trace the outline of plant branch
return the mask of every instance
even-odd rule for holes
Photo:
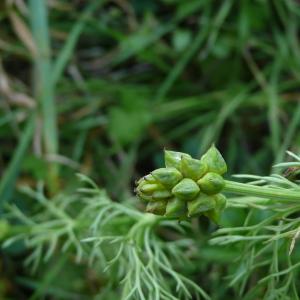
[[[243,195],[254,196],[262,198],[267,198],[273,200],[277,200],[281,202],[291,202],[300,203],[300,192],[295,191],[286,189],[282,190],[277,188],[273,188],[261,186],[257,186],[249,184],[225,180],[225,186],[223,190],[224,192],[228,192],[236,194]]]

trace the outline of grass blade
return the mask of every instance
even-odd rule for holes
[[[43,0],[29,0],[29,6],[31,21],[31,26],[33,38],[36,46],[36,54],[33,58],[34,64],[34,75],[33,82],[35,98],[36,98],[43,123],[43,138],[45,149],[45,155],[55,155],[58,151],[58,141],[56,108],[54,96],[54,86],[49,78],[50,78],[52,72],[50,46],[50,42],[47,12],[47,1]],[[51,164],[49,167],[48,184],[49,190],[53,193],[57,190],[58,184],[58,169],[57,165]]]
[[[32,138],[34,126],[34,118],[32,117],[28,122],[21,136],[20,142],[6,171],[0,182],[0,212],[2,211],[4,203],[10,200],[14,190],[17,177],[19,173],[21,164],[24,157],[29,144]]]
[[[76,44],[85,26],[86,22],[95,9],[106,2],[103,0],[97,0],[88,5],[87,7],[73,27],[65,43],[56,60],[53,65],[53,71],[52,80],[54,87],[60,78],[69,60],[73,53]]]

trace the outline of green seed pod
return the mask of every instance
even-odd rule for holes
[[[181,161],[182,157],[187,157],[191,158],[191,156],[187,154],[180,152],[178,152],[166,150],[164,151],[165,165],[167,168],[171,167],[175,168],[180,171],[181,169]]]
[[[141,200],[147,201],[150,202],[162,200],[169,200],[167,199],[172,197],[172,196],[171,192],[167,190],[158,190],[156,191],[155,191],[151,194],[145,194],[140,191],[137,191],[137,194]]]
[[[162,201],[150,202],[148,203],[146,207],[146,212],[151,213],[158,215],[164,215],[166,211],[167,201],[161,200]]]
[[[201,161],[206,164],[207,164],[209,173],[210,172],[213,172],[222,175],[227,172],[227,167],[226,163],[221,154],[213,144],[208,151],[202,156]]]
[[[216,207],[213,209],[204,213],[204,215],[208,217],[210,219],[217,224],[219,223],[222,212],[225,209],[226,205],[226,197],[222,194],[217,194],[216,196],[215,194]]]
[[[210,210],[214,209],[216,205],[215,196],[210,196],[203,193],[200,193],[197,198],[189,202],[188,202],[187,206],[188,210],[188,216],[190,217],[199,215]]]
[[[141,178],[135,182],[137,186],[138,185],[147,183],[157,183],[157,182],[154,177],[150,174],[147,175]]]
[[[147,182],[143,179],[145,178],[143,178],[139,179],[136,183],[137,187],[135,188],[139,190],[141,189],[143,185],[147,184]]]
[[[145,183],[144,177],[141,178],[135,181],[135,184],[138,186],[142,184],[144,181]]]
[[[155,181],[155,183],[150,183],[146,180],[147,176],[149,179],[149,175],[146,175],[140,182],[135,191],[141,200],[148,201],[166,200],[168,198],[172,197],[171,191],[166,189],[164,186]],[[152,178],[151,181],[153,182]]]
[[[143,179],[145,178],[141,178],[137,183],[137,187],[136,187],[135,191],[140,192],[141,192],[142,189],[144,185],[147,185],[147,182]]]
[[[137,196],[143,201],[150,202],[148,201],[153,201],[153,199],[151,195],[147,195],[143,194],[140,190],[136,190]]]
[[[183,176],[187,178],[194,179],[192,180],[196,181],[204,175],[207,171],[207,165],[201,161],[199,160],[184,156],[183,156],[181,160],[181,171]]]
[[[180,172],[177,169],[173,168],[161,168],[157,169],[152,172],[151,173],[156,180],[164,186],[169,189],[170,189],[176,185],[182,178],[182,176]]]
[[[224,187],[225,186],[225,182],[222,176],[216,173],[210,172],[209,172],[200,179],[197,182],[202,192],[207,193],[205,194],[211,195],[219,193]]]
[[[148,183],[156,183],[156,181],[154,177],[152,176],[154,175],[149,174],[145,176],[144,175],[144,180]]]
[[[152,196],[153,200],[158,200],[167,199],[171,197],[172,197],[172,193],[169,190],[163,189],[159,190],[157,190],[153,192]]]
[[[187,201],[189,201],[195,198],[199,192],[201,190],[200,189],[196,183],[191,179],[187,178],[183,178],[172,190],[172,193],[177,197],[182,200]]]
[[[156,183],[151,184],[145,183],[147,184],[143,184],[139,187],[138,187],[141,192],[148,195],[150,194],[150,195],[155,191],[163,188],[162,187],[161,185]]]
[[[165,216],[170,217],[178,218],[181,217],[186,216],[187,209],[186,204],[186,202],[175,197],[171,199],[170,199],[167,204]]]

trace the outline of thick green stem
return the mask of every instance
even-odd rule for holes
[[[285,190],[278,189],[274,188],[265,187],[242,183],[235,182],[226,180],[225,183],[224,191],[236,194],[244,195],[253,196],[275,200],[277,200],[280,202],[295,202],[300,203],[300,192],[293,191],[285,189]]]

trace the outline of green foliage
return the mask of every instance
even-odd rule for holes
[[[295,246],[299,233],[299,219],[297,215],[300,208],[298,201],[294,202],[281,202],[277,200],[265,199],[260,200],[255,197],[243,197],[241,198],[230,198],[228,201],[228,207],[247,207],[248,211],[247,216],[241,226],[222,228],[216,231],[215,236],[210,242],[211,244],[225,246],[230,245],[234,245],[239,248],[241,252],[237,260],[238,265],[236,270],[230,277],[230,285],[234,285],[238,287],[238,293],[248,299],[254,299],[265,288],[264,299],[299,299],[299,293],[298,279],[299,273],[299,248],[295,250]],[[299,185],[277,174],[269,176],[257,176],[245,175],[240,177],[246,178],[254,180],[252,184],[259,190],[261,185],[265,188],[272,188],[276,187],[275,191],[281,191],[286,194],[293,192],[300,193]],[[294,154],[290,153],[297,162],[282,163],[275,166],[276,167],[284,168],[290,166],[298,166],[300,161],[300,157]],[[246,288],[250,281],[254,274],[259,274],[256,285]],[[262,274],[260,270],[266,270]]]
[[[87,186],[80,188],[77,195],[61,195],[50,201],[45,198],[42,190],[36,191],[26,188],[22,192],[38,201],[41,208],[38,213],[29,217],[21,212],[16,206],[9,206],[9,218],[18,222],[11,230],[11,236],[4,241],[3,245],[4,249],[10,247],[19,241],[23,241],[31,253],[24,262],[34,273],[40,265],[46,263],[59,253],[66,253],[68,259],[74,257],[76,263],[86,264],[100,277],[105,277],[109,279],[109,286],[121,295],[121,299],[190,299],[193,295],[199,298],[209,299],[207,294],[184,274],[184,263],[189,263],[185,253],[188,248],[195,246],[193,240],[185,239],[179,239],[168,242],[164,241],[158,232],[168,230],[178,234],[184,234],[182,226],[151,214],[140,213],[132,206],[111,201],[103,190],[98,189],[92,181],[81,174],[80,178]],[[179,271],[171,266],[178,264]],[[17,233],[13,234],[14,228]]]
[[[110,109],[109,116],[108,130],[112,137],[123,145],[128,145],[136,140],[141,138],[151,119],[151,116],[148,110],[146,102],[141,98],[139,94],[130,93],[125,99],[127,99],[121,107],[114,107]]]
[[[193,232],[191,225],[185,222],[178,224],[173,218],[182,218],[187,208],[189,216],[204,215],[219,223],[221,211],[226,207],[226,199],[222,194],[207,195],[201,192],[194,200],[186,202],[177,198],[149,202],[146,209],[153,214],[141,213],[131,204],[114,202],[86,176],[78,175],[84,185],[75,195],[62,194],[50,200],[46,198],[42,187],[35,191],[29,188],[23,188],[21,192],[38,202],[38,212],[30,216],[25,214],[15,205],[8,205],[7,219],[12,223],[2,222],[0,227],[4,250],[22,242],[29,252],[24,264],[36,273],[41,265],[47,263],[59,253],[65,253],[62,261],[53,272],[57,274],[71,256],[77,264],[86,264],[96,272],[98,277],[105,277],[109,282],[107,288],[114,290],[124,299],[191,299],[192,295],[206,299],[210,299],[207,293],[186,275],[186,265],[194,260],[202,261],[198,251],[192,253],[191,257],[186,257],[186,251],[196,246],[197,240],[185,238]],[[298,299],[297,277],[299,263],[291,259],[299,233],[299,218],[294,216],[300,209],[298,202],[300,191],[299,185],[280,175],[264,176],[243,175],[239,177],[255,179],[251,184],[237,183],[235,191],[231,188],[236,183],[227,181],[223,189],[250,196],[229,197],[227,208],[247,208],[248,214],[242,226],[229,227],[225,226],[215,232],[209,244],[225,246],[235,244],[239,252],[236,263],[232,271],[229,285],[236,286],[238,296],[253,300],[265,290],[264,296],[279,300],[284,295],[289,299]],[[300,157],[290,153],[298,161],[294,163],[283,163],[275,167],[299,166]],[[36,295],[46,288],[49,280],[47,276],[37,291]],[[291,196],[278,201],[279,194]],[[166,239],[165,233],[176,236],[170,240]],[[254,278],[256,283],[250,288],[246,288]],[[148,175],[145,179],[152,181],[156,179]],[[105,295],[105,291],[101,291],[99,297]],[[260,213],[266,210],[265,217]],[[257,278],[258,269],[261,275]],[[255,190],[256,196],[251,196]],[[296,258],[300,253],[295,253]]]
[[[0,299],[119,299],[128,296],[132,287],[137,287],[132,299],[141,299],[134,273],[128,274],[127,287],[119,282],[126,271],[135,270],[141,275],[144,297],[149,290],[156,291],[145,271],[146,244],[131,248],[125,246],[115,263],[103,273],[107,264],[96,259],[94,264],[87,263],[94,241],[82,243],[82,239],[99,237],[96,232],[89,229],[89,223],[99,214],[107,216],[106,226],[124,238],[138,220],[116,211],[129,206],[133,214],[161,201],[160,213],[164,212],[168,217],[151,226],[149,243],[157,258],[162,252],[168,257],[169,269],[177,271],[177,278],[154,265],[158,285],[178,300],[188,296],[175,293],[178,276],[184,275],[193,287],[200,286],[214,299],[298,299],[299,288],[296,280],[299,276],[298,216],[299,156],[291,155],[296,161],[282,164],[287,149],[299,154],[299,125],[300,115],[299,92],[299,4],[293,0],[282,1],[150,0],[120,1],[97,0],[85,1],[6,0],[0,2],[0,168],[1,172],[0,191],[1,214],[0,235],[4,241],[18,236],[18,241],[1,250],[0,269]],[[172,167],[196,182],[203,174],[191,156],[200,157],[213,142],[217,144],[229,167],[222,193],[226,191],[227,207],[222,196],[199,194],[195,207],[201,210],[214,204],[214,210],[201,213],[209,218],[194,218],[188,225],[181,220],[181,226],[169,219],[178,218],[191,202],[179,202],[168,189],[149,176],[143,190],[144,203],[132,197],[134,180],[163,165],[162,149],[178,149],[189,154],[166,152],[166,168]],[[86,174],[96,182],[109,204],[90,210],[90,215],[82,213],[87,203],[73,191],[78,188],[75,172]],[[121,242],[105,242],[99,245],[108,261],[117,255]],[[246,177],[251,181],[246,184],[228,180],[230,174],[256,174]],[[210,244],[211,235],[218,228],[214,223],[221,227]],[[137,252],[144,268],[133,259]],[[101,234],[112,235],[102,228]],[[62,246],[68,242],[69,246],[63,251]],[[29,264],[22,263],[30,256]],[[77,252],[82,250],[79,261]],[[280,167],[271,169],[274,164]]]

